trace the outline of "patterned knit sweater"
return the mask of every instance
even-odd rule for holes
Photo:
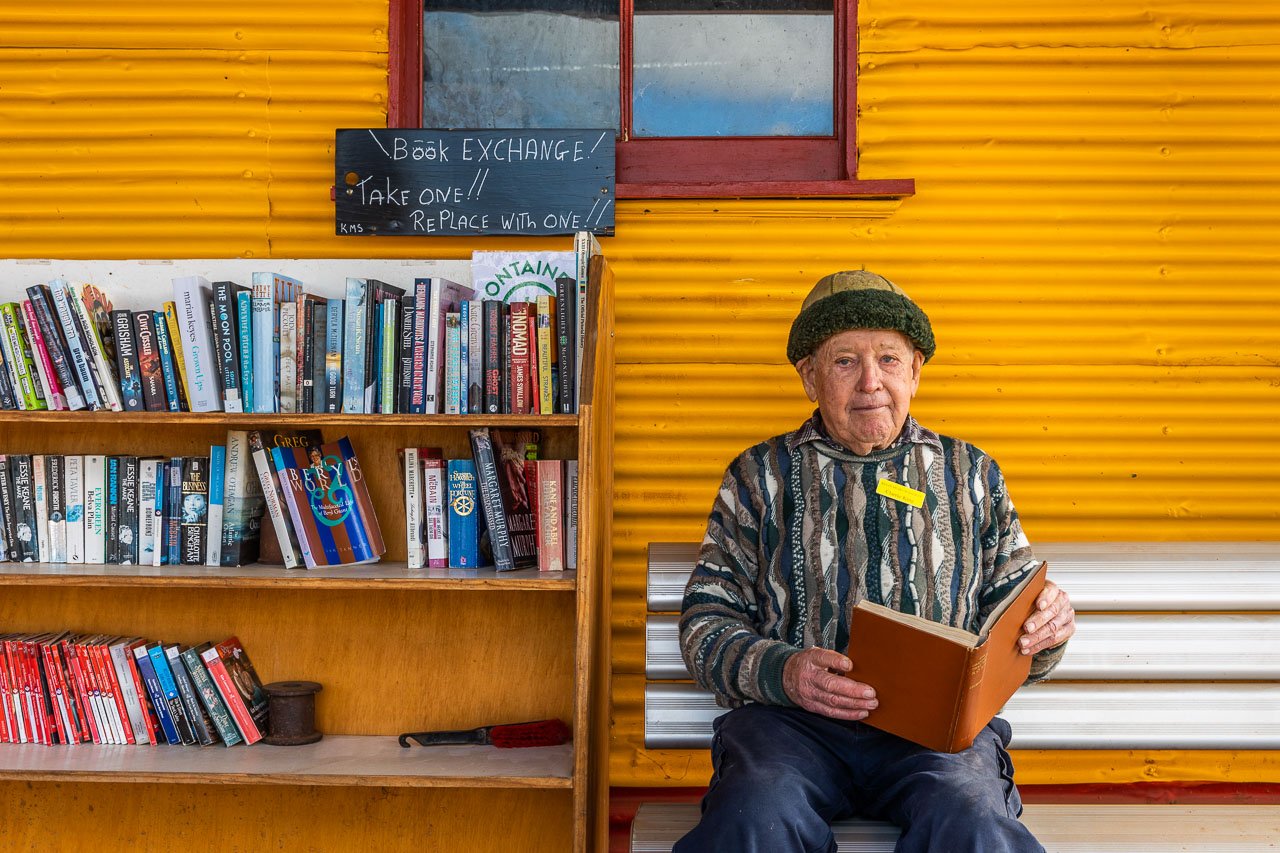
[[[683,658],[699,684],[715,693],[720,706],[735,707],[751,701],[780,705],[793,705],[782,689],[785,661],[802,649],[814,646],[846,651],[852,609],[862,598],[976,633],[984,616],[1039,562],[1034,558],[996,462],[973,445],[929,431],[909,417],[895,445],[864,457],[845,450],[826,435],[817,412],[799,429],[749,448],[729,465],[711,513],[697,563],[685,591],[679,631]],[[926,493],[921,509],[876,494],[880,478]],[[1066,644],[1034,656],[1029,682],[1044,678],[1061,658]]]

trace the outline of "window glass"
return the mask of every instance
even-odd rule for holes
[[[423,18],[423,127],[496,128],[619,127],[619,0],[425,0]]]
[[[832,0],[634,0],[633,137],[728,136],[832,136],[834,125],[834,24]]]

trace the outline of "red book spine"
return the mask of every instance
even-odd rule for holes
[[[26,716],[29,721],[29,729],[34,743],[46,744],[43,715],[37,708],[38,700],[33,687],[38,687],[38,675],[33,671],[29,644],[25,638],[17,642],[17,650],[20,666],[22,670],[24,705]]]
[[[57,684],[55,672],[56,668],[51,653],[51,642],[44,641],[37,644],[37,650],[44,667],[46,688],[49,701],[53,726],[53,732],[61,744],[70,743],[69,721],[65,713],[62,696]]]
[[[75,702],[75,692],[70,682],[63,654],[64,640],[49,644],[48,653],[52,672],[50,677],[56,681],[60,699],[60,707],[65,716],[68,731],[69,743],[79,743],[88,739],[88,733],[83,723],[83,717],[78,714]]]
[[[81,742],[89,742],[93,740],[93,734],[91,726],[91,718],[81,683],[77,678],[77,673],[74,666],[75,662],[75,653],[74,644],[69,640],[64,640],[61,644],[62,662],[64,681],[67,685],[71,701],[74,705],[79,727],[79,738]]]
[[[216,648],[209,648],[201,654],[201,658],[224,701],[231,713],[248,746],[262,739],[262,735],[253,720],[238,690],[232,681]]]
[[[39,675],[39,667],[34,642],[27,638],[22,644],[23,657],[26,668],[27,692],[39,743],[46,745],[52,745],[52,739],[44,699],[42,686]]]
[[[19,641],[6,640],[4,644],[9,676],[11,707],[15,717],[16,738],[15,742],[23,743],[34,742],[32,721],[26,707],[26,698],[24,690],[25,677]]]
[[[30,343],[44,370],[44,374],[49,386],[51,399],[46,402],[50,410],[64,410],[68,408],[64,391],[55,370],[32,304],[29,299],[22,303],[21,308]]]
[[[537,470],[536,490],[538,495],[536,512],[538,537],[538,559],[540,571],[564,571],[563,510],[563,463],[559,460],[539,460],[535,463]]]
[[[145,640],[138,640],[126,646],[125,655],[132,683],[131,687],[138,696],[147,733],[149,743],[155,746],[158,742],[156,729],[158,722],[151,707],[151,701],[142,677],[137,667],[133,650],[140,645],[145,646]]]
[[[91,694],[95,699],[100,716],[99,729],[103,737],[103,743],[114,744],[120,742],[110,715],[109,705],[112,701],[109,697],[109,690],[102,672],[97,643],[89,643],[82,647],[87,681],[90,685]]]
[[[15,716],[12,707],[10,674],[7,651],[4,643],[0,643],[0,725],[0,742],[18,742]]]
[[[81,704],[85,712],[84,716],[89,726],[92,743],[101,744],[105,742],[99,729],[97,710],[94,706],[92,686],[87,672],[87,662],[84,658],[84,645],[69,642],[66,648],[70,652],[69,661],[80,698]]]
[[[510,306],[509,333],[511,337],[511,414],[528,414],[532,412],[533,397],[532,390],[534,386],[531,374],[534,362],[533,356],[532,315],[530,302],[512,302]]]
[[[120,722],[121,732],[127,744],[136,744],[127,708],[123,696],[123,687],[120,683],[111,657],[108,643],[104,643],[98,647],[99,659],[106,684]]]

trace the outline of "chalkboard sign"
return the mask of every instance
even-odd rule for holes
[[[614,234],[615,155],[613,129],[486,130],[341,129],[336,132],[336,231],[337,235],[424,236],[506,234],[517,235],[561,235],[583,230],[606,236]]]

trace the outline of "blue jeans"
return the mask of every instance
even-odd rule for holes
[[[675,845],[673,853],[784,853],[836,853],[830,822],[852,816],[891,822],[903,829],[895,853],[942,851],[949,853],[1043,853],[1043,848],[1017,818],[1022,809],[1006,747],[1011,732],[1007,722],[997,718],[981,731],[970,748],[957,754],[938,753],[861,723],[834,720],[801,709],[750,704],[717,718],[712,746],[713,778],[703,802],[701,822]]]

